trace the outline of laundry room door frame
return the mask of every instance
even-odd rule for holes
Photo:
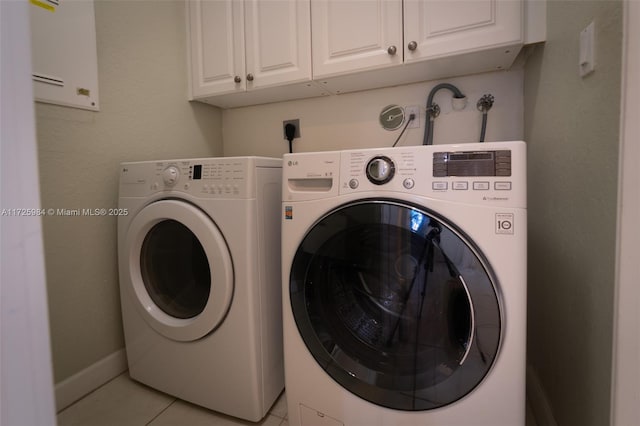
[[[0,316],[0,344],[2,348],[0,406],[0,424],[56,424],[55,407],[44,255],[41,219],[39,215],[28,216],[3,216],[1,238],[1,273],[0,298],[2,305]],[[29,2],[0,1],[1,36],[2,42],[0,69],[2,90],[0,170],[2,175],[1,202],[3,208],[40,208],[40,203],[35,119],[31,73],[29,18]]]
[[[640,393],[640,319],[637,309],[640,298],[640,287],[637,280],[640,275],[640,266],[637,261],[638,248],[640,244],[640,199],[638,192],[640,185],[640,124],[637,119],[640,114],[640,46],[640,26],[634,24],[640,21],[640,1],[623,1],[623,59],[621,92],[620,159],[617,247],[616,259],[617,267],[614,314],[615,327],[614,332],[612,380],[611,426],[623,426],[635,423],[640,416],[640,406],[638,400]]]

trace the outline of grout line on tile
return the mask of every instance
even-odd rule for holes
[[[70,404],[66,406],[60,410],[56,412],[56,416],[60,414],[69,409],[84,399],[88,397],[104,387],[108,385],[120,377],[124,375],[128,375],[128,369],[122,373],[112,378],[106,382],[75,400]]]
[[[176,398],[174,398],[172,402],[169,404],[146,423],[145,422],[145,426],[148,426],[160,416],[167,410],[175,403],[179,400]]]

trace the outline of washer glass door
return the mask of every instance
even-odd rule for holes
[[[188,203],[176,200],[160,200],[145,207],[133,219],[127,233],[127,241],[130,279],[129,292],[140,314],[150,326],[163,335],[174,340],[189,341],[201,338],[216,328],[224,318],[229,308],[233,291],[233,268],[229,250],[223,237],[215,224],[203,211]]]
[[[499,349],[501,320],[499,301],[492,272],[477,248],[453,224],[426,209],[391,201],[376,200],[354,203],[338,208],[317,222],[305,236],[293,260],[290,279],[290,295],[293,314],[301,336],[314,358],[331,377],[352,393],[378,405],[401,410],[427,410],[447,405],[461,398],[473,390],[490,370]]]

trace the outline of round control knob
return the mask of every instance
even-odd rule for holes
[[[371,182],[377,185],[381,185],[387,183],[393,178],[395,171],[395,167],[393,161],[389,158],[385,156],[378,156],[369,161],[366,168],[366,175]]]
[[[351,179],[348,184],[351,189],[357,189],[359,185],[359,183],[357,179]]]
[[[174,166],[170,166],[164,170],[162,174],[163,180],[166,186],[173,186],[177,183],[179,175],[179,170]]]

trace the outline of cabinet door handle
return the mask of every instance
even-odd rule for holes
[[[236,83],[240,83],[241,81],[241,77],[236,75],[234,78],[234,82]]]
[[[253,74],[249,73],[248,75],[247,73],[246,79],[249,81],[253,81],[254,79],[254,78]]]
[[[388,47],[387,51],[389,55],[394,56],[396,54],[397,50],[396,46],[393,45]]]
[[[416,41],[412,41],[408,43],[408,48],[411,52],[412,51],[416,50],[417,46],[417,42]]]

